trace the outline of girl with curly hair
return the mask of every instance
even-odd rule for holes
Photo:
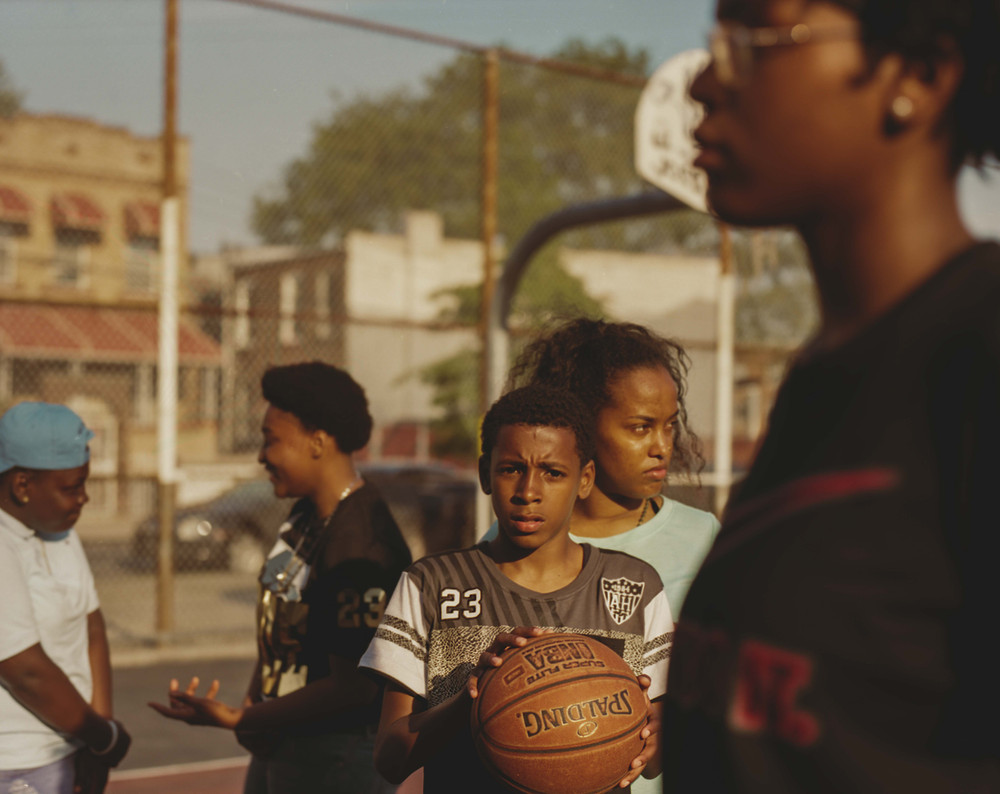
[[[716,517],[663,495],[669,472],[695,474],[703,465],[699,441],[689,427],[686,406],[688,356],[680,345],[638,324],[576,318],[529,342],[508,374],[508,388],[530,383],[568,390],[578,395],[593,412],[597,441],[595,486],[590,496],[577,502],[571,525],[571,535],[594,545],[619,550],[650,561],[661,575],[675,619],[700,562],[719,529]]]

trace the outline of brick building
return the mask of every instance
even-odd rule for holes
[[[83,119],[49,115],[20,114],[0,121],[0,408],[29,398],[71,404],[99,434],[92,445],[93,502],[90,513],[140,507],[129,502],[148,499],[138,489],[121,487],[134,478],[152,476],[156,465],[155,400],[159,266],[159,205],[162,181],[162,151],[159,138],[135,136],[126,130]],[[204,460],[216,455],[220,346],[188,318],[180,319],[180,435],[178,447],[181,459]],[[186,193],[188,178],[188,145],[182,138],[177,158],[182,230],[179,250],[186,251]],[[187,260],[181,253],[181,284],[185,283]]]

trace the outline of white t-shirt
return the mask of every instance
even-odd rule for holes
[[[5,660],[40,642],[44,651],[67,676],[86,701],[91,701],[92,681],[88,650],[87,616],[100,607],[93,578],[78,535],[72,530],[56,539],[45,540],[0,508],[0,660]],[[74,752],[79,745],[51,729],[13,699],[6,689],[0,687],[0,769],[30,769],[54,762]]]

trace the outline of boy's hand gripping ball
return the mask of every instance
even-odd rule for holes
[[[531,639],[523,646],[504,650],[502,666],[486,672],[478,682],[479,695],[473,702],[471,717],[472,736],[485,765],[510,788],[529,794],[602,794],[613,788],[628,773],[631,761],[643,750],[644,740],[639,736],[647,720],[647,702],[635,675],[619,655],[593,637],[574,634],[548,634]]]

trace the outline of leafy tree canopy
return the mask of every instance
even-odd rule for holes
[[[406,88],[337,103],[328,118],[316,126],[307,152],[287,166],[277,191],[254,198],[253,227],[264,242],[316,245],[343,238],[350,229],[398,232],[406,209],[431,209],[442,215],[448,237],[480,237],[483,58],[461,53],[425,79],[419,89]],[[644,187],[633,166],[633,117],[640,89],[501,59],[497,189],[498,233],[511,246],[539,219],[571,203],[636,193]],[[469,350],[416,374],[432,387],[443,416],[435,432],[438,454],[470,455],[475,449],[478,354]],[[513,308],[517,325],[529,329],[554,316],[601,315],[601,305],[558,265],[552,247],[538,254],[521,283]],[[552,57],[605,70],[641,76],[649,73],[649,55],[643,50],[632,50],[615,38],[594,45],[571,39]],[[563,238],[569,244],[650,250],[650,234],[662,236],[662,227],[645,235],[636,232],[635,225],[610,224]],[[472,283],[443,293],[441,320],[475,324],[480,314],[480,286]]]
[[[424,383],[432,387],[434,394],[433,402],[442,414],[432,422],[433,451],[435,455],[470,462],[476,455],[479,411],[479,351],[467,349],[432,364],[414,374]],[[606,315],[602,304],[587,293],[579,279],[567,273],[557,262],[555,246],[551,244],[536,255],[522,279],[512,307],[512,325],[523,331],[538,329],[554,319],[585,316],[598,318]],[[441,321],[475,324],[480,316],[482,288],[479,283],[445,289],[436,296],[446,300],[438,316]]]
[[[603,305],[587,293],[581,281],[568,273],[557,263],[553,245],[537,254],[522,278],[512,309],[512,326],[529,329],[542,326],[553,318],[563,316],[581,316],[598,317],[603,315]],[[438,315],[440,321],[473,325],[479,321],[482,295],[481,285],[477,283],[448,288],[436,294],[436,298],[446,300]]]
[[[316,245],[325,240],[338,239],[352,229],[397,231],[405,209],[432,209],[442,214],[448,236],[474,238],[480,235],[481,154],[483,63],[479,55],[461,54],[424,79],[421,91],[405,88],[337,103],[328,119],[316,126],[307,152],[287,166],[277,190],[255,197],[252,223],[263,242]],[[499,117],[498,230],[512,244],[537,220],[571,203],[636,193],[644,188],[633,167],[633,116],[641,89],[501,60]],[[649,54],[644,50],[631,50],[612,37],[593,46],[573,39],[554,54],[554,58],[641,77],[649,71]],[[612,225],[574,234],[571,244],[648,250],[662,243],[664,225],[646,221],[645,234]]]
[[[819,319],[814,283],[808,268],[808,259],[801,239],[788,229],[765,231],[736,231],[733,236],[733,255],[740,286],[736,307],[735,328],[736,338],[743,343],[794,345],[801,343],[817,327]]]
[[[398,233],[406,210],[427,209],[441,213],[448,237],[480,237],[483,59],[462,53],[425,78],[421,86],[336,102],[328,118],[316,125],[307,152],[286,166],[278,187],[255,197],[252,223],[263,242],[312,246],[343,238],[352,228]],[[633,118],[641,89],[501,59],[497,191],[498,233],[512,247],[536,221],[570,204],[633,194],[645,189],[633,166]],[[770,266],[757,273],[750,238],[736,235],[733,246],[742,281],[751,285],[740,297],[736,331],[742,341],[798,340],[815,321],[814,305],[802,266],[803,256],[791,243],[781,242]],[[602,224],[564,234],[559,242],[576,247],[713,254],[719,250],[715,220],[693,211],[639,220]],[[435,454],[468,457],[475,453],[479,354],[470,349],[414,374],[433,388],[442,417],[435,425]],[[515,296],[513,325],[528,332],[555,316],[602,315],[602,306],[557,264],[553,245],[536,255]],[[571,39],[552,55],[555,59],[643,77],[650,71],[649,54],[611,38],[595,44]],[[469,284],[443,292],[441,320],[475,324],[480,314],[480,285]]]

